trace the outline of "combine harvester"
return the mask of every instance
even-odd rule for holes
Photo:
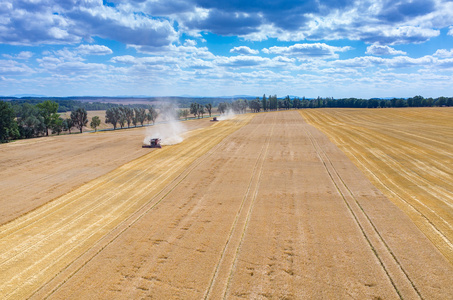
[[[213,119],[209,121],[213,122],[217,122],[217,120],[218,122],[217,117],[213,117]]]
[[[149,144],[146,144],[142,145],[142,148],[162,148],[161,143],[161,139],[159,138],[151,138]]]

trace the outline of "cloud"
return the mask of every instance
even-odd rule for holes
[[[113,51],[109,48],[103,45],[79,45],[81,46],[77,47],[77,52],[83,55],[108,55],[113,53]]]
[[[239,47],[235,47],[231,49],[230,48],[230,53],[236,53],[246,55],[251,55],[258,54],[259,52],[258,50],[254,50],[246,46],[237,46]]]
[[[444,49],[439,49],[432,55],[435,56],[443,58],[449,58],[453,57],[453,49],[448,50]]]
[[[235,68],[240,68],[258,66],[262,64],[270,61],[269,59],[257,56],[238,55],[240,56],[225,57],[221,57],[216,60],[216,64],[220,66],[230,67]]]
[[[383,6],[380,12],[377,17],[386,21],[394,23],[398,23],[405,19],[412,18],[429,14],[435,9],[435,5],[434,1],[430,0],[413,0],[411,1],[385,1]]]
[[[12,75],[16,76],[21,75],[29,75],[35,73],[35,71],[26,65],[12,60],[0,60],[0,75]]]
[[[368,47],[367,46],[366,54],[377,55],[381,56],[386,55],[406,55],[407,53],[403,51],[397,50],[396,50],[393,48],[388,46],[372,45]]]
[[[311,44],[297,44],[287,47],[273,46],[275,47],[266,48],[262,50],[264,53],[273,54],[278,54],[282,55],[298,57],[303,58],[337,58],[338,56],[337,52],[344,52],[352,49],[353,48],[348,46],[342,47],[337,47],[328,45],[324,43],[315,43]]]
[[[405,44],[426,42],[428,40],[439,35],[441,31],[434,29],[421,27],[409,26],[403,26],[395,28],[392,28],[388,26],[378,26],[378,27],[364,31],[360,35],[360,39],[365,42],[378,44],[383,45]]]
[[[29,1],[23,0],[5,0],[0,7],[0,42],[19,45],[52,44],[72,44],[79,43],[84,39],[88,40],[95,36],[103,38],[116,40],[126,44],[143,45],[159,47],[168,45],[177,40],[178,36],[170,20],[154,18],[131,11],[125,11],[111,6],[103,5],[103,1],[79,1],[76,5],[70,1],[42,0]]]
[[[27,60],[33,56],[34,54],[32,52],[28,51],[21,51],[20,53],[16,55],[4,54],[3,53],[3,57],[5,57],[11,59]]]

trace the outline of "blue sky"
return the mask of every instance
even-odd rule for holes
[[[408,97],[419,95],[426,97],[453,96],[453,0],[310,0],[306,1],[270,0],[125,0],[121,1],[75,0],[0,0],[0,95],[33,94],[51,96],[110,96],[129,95],[170,96],[190,95],[197,96],[219,96],[276,94],[280,96],[291,95],[310,97]]]

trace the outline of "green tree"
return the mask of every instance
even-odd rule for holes
[[[267,111],[268,110],[268,106],[267,101],[265,94],[263,94],[262,103],[262,105],[263,111]]]
[[[120,112],[118,107],[114,107],[106,110],[106,120],[105,122],[113,125],[115,131],[117,125],[120,118]]]
[[[199,104],[195,102],[193,102],[192,104],[191,102],[190,109],[190,113],[194,115],[195,119],[197,117],[199,117],[200,108],[200,104]]]
[[[134,114],[134,109],[133,109],[129,107],[120,107],[120,109],[124,115],[125,116],[128,127],[130,127],[131,122],[132,123],[135,125],[136,125],[136,121],[134,124],[134,119],[136,116],[136,114]]]
[[[101,121],[99,117],[98,116],[94,116],[93,118],[92,116],[92,122],[91,120],[90,127],[93,128],[97,133],[97,127],[99,127],[101,123]]]
[[[201,118],[203,118],[205,113],[206,113],[205,108],[203,105],[199,105],[198,117],[199,116],[201,115]]]
[[[220,114],[224,114],[227,110],[228,108],[228,104],[224,102],[222,102],[218,104],[218,108],[217,109]]]
[[[64,126],[63,128],[64,119],[60,117],[59,117],[52,123],[51,127],[52,131],[52,135],[53,134],[57,133],[56,134],[60,135],[60,134],[63,130]]]
[[[63,120],[63,129],[64,131],[68,131],[69,133],[70,134],[71,134],[71,130],[74,126],[74,123],[72,119],[70,118],[68,118]]]
[[[41,134],[45,133],[45,129],[44,120],[40,113],[39,109],[34,105],[28,104],[30,103],[26,103],[16,108],[17,121],[19,129],[20,137],[23,138],[29,138],[38,136]]]
[[[150,106],[148,109],[148,113],[146,117],[147,117],[148,122],[151,121],[153,122],[153,126],[154,125],[156,120],[158,116],[159,115],[157,111],[154,107]]]
[[[88,122],[87,113],[85,109],[83,108],[79,108],[76,110],[71,112],[71,119],[73,120],[75,127],[77,127],[80,131],[81,134],[83,132],[83,128]]]
[[[147,114],[145,109],[143,108],[138,108],[135,112],[136,117],[138,122],[143,126],[143,124],[146,120],[147,118]]]
[[[187,109],[185,109],[181,111],[181,116],[185,118],[187,120],[189,114],[189,110]]]
[[[14,139],[19,137],[19,131],[17,123],[15,119],[15,114],[14,110],[10,104],[4,101],[0,101],[0,143],[5,142],[10,139]]]
[[[59,117],[59,114],[57,114],[59,104],[53,101],[47,100],[43,102],[36,104],[36,106],[39,110],[40,113],[43,118],[44,121],[45,131],[46,136],[48,136],[49,130]]]
[[[213,104],[209,103],[205,105],[205,107],[207,111],[208,112],[210,117],[211,117],[212,105]]]

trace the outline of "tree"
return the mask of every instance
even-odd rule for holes
[[[199,116],[201,115],[201,118],[203,118],[205,113],[206,113],[205,108],[203,105],[199,105],[198,117]]]
[[[261,106],[261,104],[259,98],[254,99],[256,100],[249,101],[249,108],[250,108],[252,112],[260,112]]]
[[[154,125],[157,118],[159,114],[158,113],[151,105],[148,109],[148,112],[147,117],[146,115],[148,121],[152,121]]]
[[[189,114],[189,110],[187,109],[183,109],[185,110],[181,110],[181,116],[187,120]]]
[[[91,120],[90,127],[93,128],[97,133],[97,127],[100,126],[101,122],[100,118],[98,116],[94,116],[93,118],[92,116],[92,122]]]
[[[106,110],[106,121],[104,122],[112,124],[114,128],[114,130],[116,129],[118,122],[120,118],[120,112],[118,107],[114,107]]]
[[[262,103],[262,105],[263,111],[267,111],[268,110],[268,106],[267,101],[265,94],[263,94]]]
[[[212,105],[213,104],[209,103],[205,105],[206,109],[208,112],[210,117],[211,117]]]
[[[19,129],[20,137],[25,138],[29,138],[38,136],[45,132],[44,120],[40,113],[39,109],[34,105],[28,104],[30,103],[25,103],[25,104],[17,108],[16,113],[17,117],[17,121]]]
[[[17,138],[20,136],[18,127],[17,123],[15,119],[15,115],[14,110],[10,104],[4,101],[0,101],[0,143],[6,142],[7,140]]]
[[[79,108],[75,111],[72,111],[71,114],[71,119],[73,120],[75,127],[77,127],[80,131],[81,134],[83,131],[83,127],[88,123],[87,114],[86,110],[83,108]]]
[[[141,125],[142,127],[143,125],[143,124],[147,118],[147,114],[145,109],[143,108],[139,108],[139,109],[135,111],[136,117],[138,121]]]
[[[120,106],[118,111],[119,117],[118,122],[121,128],[122,129],[127,122],[128,120],[128,115],[126,107],[122,106]]]
[[[36,106],[39,110],[40,114],[43,118],[44,121],[45,131],[46,136],[48,136],[48,132],[49,130],[59,117],[59,114],[57,114],[59,104],[53,101],[47,100],[43,102],[36,104]]]
[[[53,123],[51,126],[52,131],[52,135],[53,134],[57,133],[56,134],[60,135],[60,134],[63,130],[64,126],[63,128],[64,119],[60,117],[58,117]]]
[[[71,130],[74,126],[74,123],[72,119],[70,118],[68,118],[63,120],[63,129],[64,131],[68,131],[69,133],[70,134],[71,134]]]
[[[218,108],[217,109],[220,114],[224,114],[227,110],[228,108],[228,104],[224,102],[222,102],[218,104]]]
[[[200,104],[199,104],[195,102],[193,102],[192,104],[191,102],[190,109],[190,113],[194,115],[194,117],[199,117],[200,108]]]
[[[128,126],[129,128],[132,121],[136,126],[136,122],[134,123],[134,117],[137,116],[134,113],[134,109],[133,109],[129,107],[120,107],[120,109],[124,115]]]

